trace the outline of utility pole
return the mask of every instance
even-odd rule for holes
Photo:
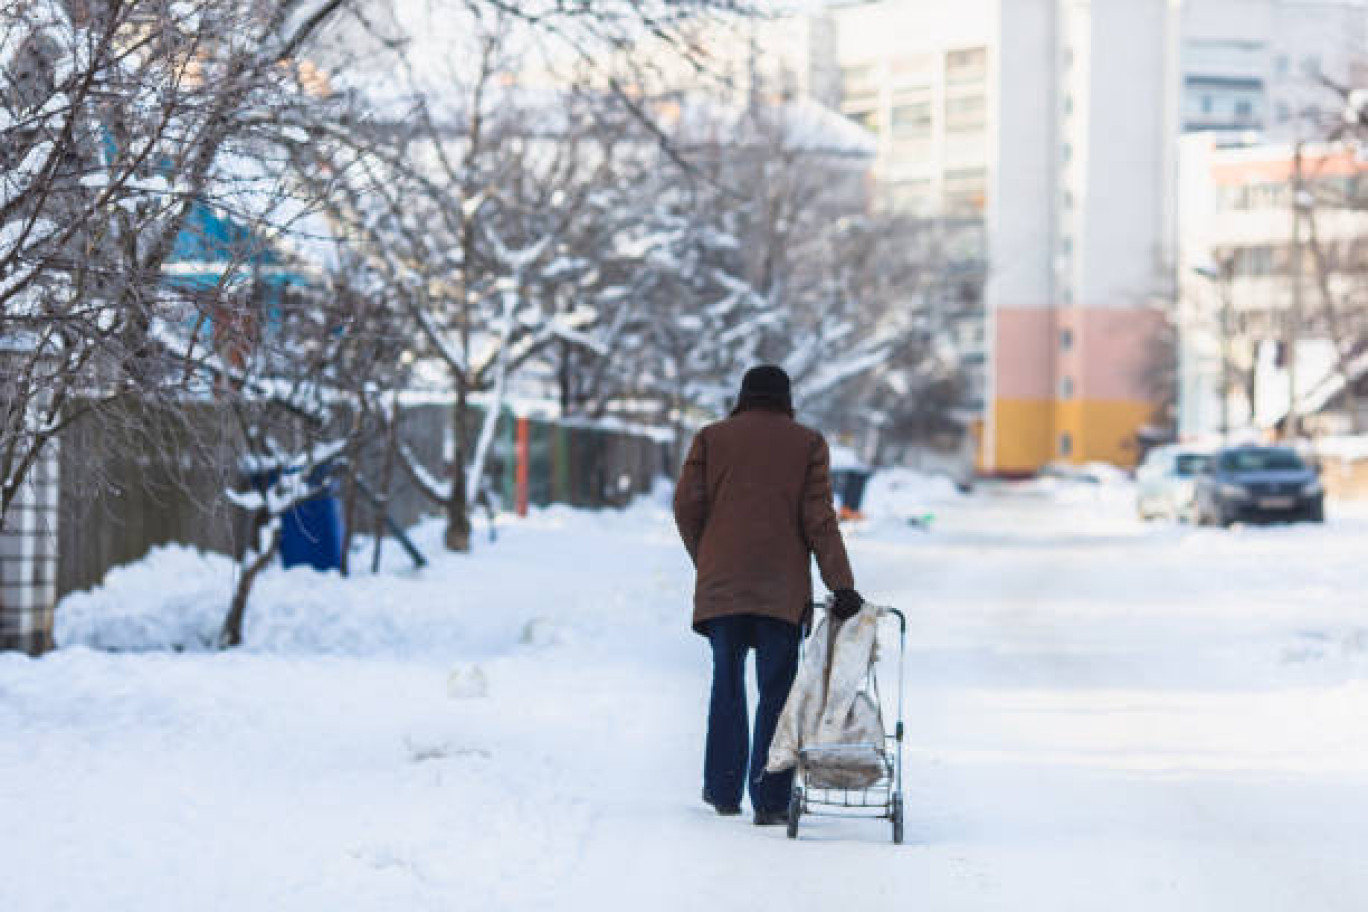
[[[1234,273],[1234,255],[1223,257],[1219,265],[1220,321],[1221,343],[1221,437],[1223,446],[1229,445],[1230,427],[1230,391],[1232,324],[1232,288]]]
[[[1291,286],[1290,304],[1284,329],[1284,340],[1289,399],[1285,422],[1284,434],[1287,440],[1294,440],[1299,436],[1300,428],[1297,397],[1298,389],[1298,356],[1297,351],[1303,307],[1302,263],[1303,259],[1302,231],[1303,187],[1303,141],[1299,140],[1295,143],[1291,186],[1292,206],[1292,232],[1289,271]]]
[[[1219,310],[1218,318],[1220,357],[1219,403],[1220,415],[1220,434],[1222,445],[1228,445],[1231,425],[1229,404],[1231,381],[1231,349],[1233,329],[1233,283],[1235,267],[1234,254],[1229,254],[1221,257],[1214,266],[1199,266],[1194,268],[1195,274],[1211,282],[1218,294]]]

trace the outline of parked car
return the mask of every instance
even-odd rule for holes
[[[1146,521],[1157,518],[1189,521],[1195,519],[1195,481],[1211,456],[1207,451],[1190,447],[1172,445],[1158,447],[1150,451],[1136,472],[1137,490],[1137,512],[1140,518]]]
[[[1317,471],[1306,463],[1296,451],[1287,447],[1265,446],[1242,446],[1217,450],[1197,479],[1196,494],[1197,519],[1199,523],[1226,526],[1237,521],[1300,521],[1322,522],[1324,518],[1324,491]]]

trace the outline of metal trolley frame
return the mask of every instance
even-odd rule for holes
[[[903,742],[904,734],[903,701],[907,625],[905,615],[895,607],[870,606],[877,609],[881,620],[886,617],[897,618],[899,629],[897,665],[896,720],[892,734],[885,732],[884,744],[840,744],[800,749],[789,806],[787,836],[792,839],[797,838],[801,818],[805,815],[886,820],[891,823],[893,843],[902,845],[904,828],[903,775]],[[863,789],[826,788],[815,785],[810,775],[807,760],[822,752],[852,749],[881,749],[885,772],[878,781]],[[884,710],[878,687],[877,663],[872,663],[863,689],[870,694],[882,714]]]

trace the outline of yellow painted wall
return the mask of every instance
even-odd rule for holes
[[[1054,458],[1054,402],[1047,399],[1034,400],[1020,399],[996,399],[994,403],[994,460],[990,470],[997,473],[1031,473]]]
[[[1132,467],[1136,464],[1135,436],[1137,431],[1148,422],[1153,412],[1153,405],[1147,402],[1124,400],[1043,400],[999,399],[994,402],[995,426],[995,457],[990,471],[1006,474],[1035,472],[1050,462],[1107,462],[1123,467]],[[1073,453],[1066,459],[1059,451],[1059,437],[1067,431],[1073,437]],[[980,447],[979,469],[986,469]]]
[[[1150,419],[1154,411],[1153,403],[1130,400],[1083,400],[1060,403],[1061,411],[1056,433],[1069,429],[1074,439],[1072,462],[1104,462],[1128,468],[1137,463],[1136,434]]]

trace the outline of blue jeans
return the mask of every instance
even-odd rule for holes
[[[792,782],[792,770],[778,775],[764,772],[770,743],[797,670],[800,639],[800,627],[782,620],[752,615],[738,615],[713,619],[705,624],[713,655],[713,674],[705,755],[704,799],[720,805],[739,806],[747,781],[753,808],[758,811],[786,811]],[[747,651],[755,649],[758,699],[753,739],[748,731],[747,697],[744,677]]]

